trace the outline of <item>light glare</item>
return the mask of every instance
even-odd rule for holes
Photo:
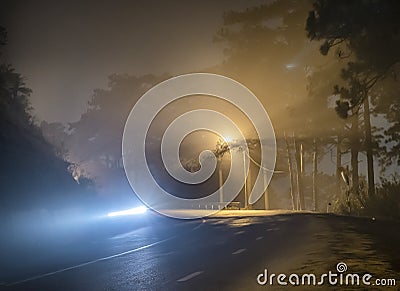
[[[293,63],[288,64],[286,65],[286,69],[291,70],[289,69],[294,69],[297,65]]]
[[[234,139],[230,136],[225,136],[224,139],[227,143],[231,143],[233,140]]]
[[[107,216],[110,217],[120,216],[131,215],[143,214],[144,213],[147,211],[147,208],[144,206],[134,208],[125,210],[113,212],[108,213]]]

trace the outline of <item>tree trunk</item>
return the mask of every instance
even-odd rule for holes
[[[249,169],[247,179],[247,187],[249,195],[248,196],[250,197],[253,187],[252,185],[251,168],[251,162],[249,165]],[[249,210],[252,209],[252,204],[248,203],[248,206],[247,207]]]
[[[299,209],[301,210],[305,210],[305,204],[303,192],[302,181],[302,146],[297,144],[295,138],[294,139],[295,151],[297,170],[297,184],[298,196],[300,205]]]
[[[284,132],[284,137],[285,141],[287,154],[288,160],[288,168],[290,179],[290,190],[292,205],[292,210],[295,210],[295,206],[294,191],[294,181],[292,165],[292,161],[290,153],[290,149],[288,141],[285,133]]]
[[[367,93],[364,99],[364,113],[365,135],[365,143],[367,158],[367,168],[368,190],[368,194],[370,197],[374,195],[375,191],[374,174],[373,155],[372,142],[372,136],[371,127],[370,114],[368,94]]]
[[[304,154],[303,143],[300,143],[300,163],[301,175],[303,175],[304,171],[304,158],[303,160]]]
[[[269,194],[267,186],[267,172],[263,169],[260,168],[260,172],[262,169],[263,173],[263,179],[264,187],[266,187],[265,190],[264,194],[265,210],[269,210],[270,208],[269,198]]]
[[[351,135],[350,139],[351,141],[351,156],[352,178],[352,187],[354,194],[358,193],[359,186],[358,165],[359,142],[359,123],[358,110],[353,110],[352,118],[351,131]]]
[[[318,207],[317,190],[317,171],[318,173],[317,146],[316,140],[314,137],[313,144],[313,180],[312,178],[313,189],[312,194],[313,192],[313,210],[316,211],[317,211]]]
[[[342,181],[341,174],[340,169],[339,169],[342,165],[342,147],[341,149],[342,137],[340,133],[339,133],[337,137],[337,143],[336,162],[336,185],[337,197],[341,197],[341,179]]]
[[[243,156],[244,178],[243,190],[244,192],[244,209],[248,209],[248,201],[247,188],[247,184],[246,167],[246,153],[243,149]],[[249,166],[250,168],[250,165]]]

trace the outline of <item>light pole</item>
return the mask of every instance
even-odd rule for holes
[[[222,165],[222,158],[220,157],[218,158],[219,164],[219,171],[218,169],[219,175],[219,196],[220,204],[218,208],[221,209],[221,208],[223,204],[223,188],[222,190],[223,182]]]
[[[219,204],[218,209],[222,210],[223,202],[224,202],[223,195],[223,188],[222,190],[223,182],[222,163],[222,159],[225,153],[229,151],[229,145],[228,141],[224,140],[226,141],[219,140],[214,151],[214,154],[217,158],[219,166],[218,166],[219,186]]]

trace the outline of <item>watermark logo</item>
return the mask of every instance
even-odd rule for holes
[[[347,265],[343,262],[341,262],[337,264],[336,267],[337,271],[340,273],[346,272],[347,270]]]
[[[175,77],[158,84],[145,93],[134,106],[129,115],[125,125],[122,143],[122,149],[124,168],[131,187],[137,195],[147,206],[160,213],[165,215],[183,219],[194,218],[210,215],[218,211],[218,208],[208,209],[201,212],[192,211],[195,205],[209,205],[217,203],[223,208],[233,201],[243,187],[244,180],[236,178],[247,176],[249,167],[249,151],[246,140],[240,128],[229,117],[214,110],[203,109],[191,110],[174,119],[162,136],[161,145],[161,154],[164,166],[170,175],[180,182],[193,185],[201,183],[209,179],[216,169],[217,159],[212,151],[204,150],[199,156],[200,169],[193,173],[185,169],[182,165],[179,158],[179,148],[181,143],[186,136],[194,131],[203,130],[210,131],[218,135],[228,144],[231,158],[229,175],[220,189],[205,197],[193,199],[188,199],[177,197],[163,189],[156,181],[151,173],[146,160],[145,142],[148,131],[152,122],[158,113],[169,104],[181,98],[194,95],[204,95],[216,97],[231,103],[243,112],[252,123],[257,133],[260,145],[261,159],[260,168],[271,170],[259,172],[249,198],[249,203],[253,204],[261,197],[271,180],[276,158],[276,141],[272,124],[266,111],[255,95],[245,86],[234,80],[220,75],[205,73],[195,73]],[[231,140],[226,137],[234,138],[235,146],[240,146],[240,151],[232,150]],[[224,195],[222,201],[220,193]]]
[[[396,279],[392,278],[381,278],[373,279],[373,276],[369,273],[360,274],[354,273],[346,273],[348,268],[344,262],[341,262],[336,265],[337,272],[330,272],[319,275],[311,273],[303,274],[287,274],[279,273],[281,274],[269,273],[267,269],[266,269],[261,273],[257,275],[257,283],[260,285],[278,285],[282,286],[291,285],[296,286],[300,285],[307,286],[328,285],[335,286],[396,286]]]

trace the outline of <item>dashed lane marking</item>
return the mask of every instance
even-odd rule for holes
[[[245,249],[241,248],[243,249],[239,249],[232,253],[232,255],[236,255],[241,253],[247,250]]]
[[[203,273],[205,271],[198,271],[193,273],[192,273],[188,275],[177,280],[177,282],[184,282],[196,277]]]

